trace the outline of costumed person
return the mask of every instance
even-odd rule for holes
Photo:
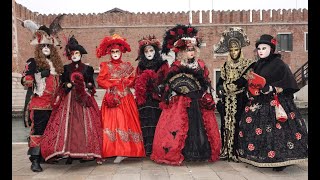
[[[55,35],[58,31],[51,25],[49,29],[44,25],[40,26],[37,30],[37,26],[34,22],[33,25],[34,29],[30,29],[33,33],[33,39],[30,44],[35,45],[34,58],[30,58],[27,62],[26,73],[22,80],[25,85],[33,88],[33,94],[29,103],[29,105],[31,124],[30,135],[28,139],[29,150],[28,151],[29,158],[32,163],[31,170],[35,172],[42,172],[42,167],[40,166],[41,154],[40,146],[42,142],[42,136],[51,114],[55,94],[57,91],[59,83],[59,77],[63,71],[63,64],[58,53],[56,46],[60,45],[60,42]]]
[[[264,33],[255,44],[258,53],[259,59],[254,67],[254,73],[251,73],[248,83],[249,88],[248,95],[250,95],[250,100],[247,104],[240,122],[238,138],[239,142],[239,159],[243,162],[259,167],[273,167],[273,171],[282,171],[286,166],[306,161],[308,157],[308,137],[306,124],[295,104],[293,94],[299,90],[297,83],[288,65],[281,59],[281,55],[275,53],[276,41],[273,36]],[[276,108],[280,108],[282,106],[284,111],[277,111]]]
[[[150,36],[142,38],[139,42],[139,47],[138,56],[137,60],[139,60],[138,67],[137,66],[136,71],[135,86],[134,84],[136,100],[138,106],[139,114],[143,137],[144,142],[144,146],[147,156],[150,156],[152,148],[154,133],[157,124],[161,113],[161,109],[159,107],[159,103],[162,98],[161,94],[158,94],[157,87],[162,83],[168,72],[169,68],[168,62],[163,60],[160,53],[161,44],[159,40],[154,36]]]
[[[228,57],[226,61],[221,68],[221,75],[216,86],[217,93],[220,95],[224,110],[222,110],[221,128],[222,146],[220,157],[220,159],[238,162],[237,154],[237,140],[238,136],[239,122],[247,100],[245,89],[247,86],[247,74],[252,71],[252,67],[255,61],[250,59],[245,59],[243,53],[242,48],[250,45],[250,41],[242,28],[238,27],[231,27],[223,32],[220,40],[217,47],[214,51],[216,53],[224,53],[228,52]]]
[[[93,67],[85,64],[82,61],[82,56],[88,52],[80,45],[73,35],[69,38],[65,48],[65,53],[68,59],[72,61],[70,64],[64,65],[64,71],[61,77],[59,91],[57,94],[54,108],[47,126],[43,135],[43,142],[41,145],[41,153],[45,160],[65,158],[68,157],[66,164],[71,164],[73,159],[79,159],[81,163],[90,160],[96,159],[98,163],[102,163],[101,159],[102,145],[102,132],[100,111],[97,103],[94,98],[95,90],[95,85],[93,77],[94,71]]]
[[[165,34],[164,41],[162,48],[162,52],[167,53],[171,49],[177,53],[176,59],[171,66],[168,74],[163,83],[164,95],[165,101],[160,103],[162,110],[155,132],[152,153],[150,158],[157,163],[163,163],[171,165],[180,165],[185,161],[207,161],[212,162],[218,160],[221,146],[221,143],[218,125],[214,111],[215,109],[215,103],[211,91],[211,81],[209,78],[209,71],[203,60],[198,59],[200,43],[200,39],[197,36],[198,30],[190,25],[178,25],[168,30]]]
[[[137,106],[133,95],[130,89],[133,87],[135,77],[134,72],[134,68],[130,62],[126,62],[122,60],[122,54],[131,51],[130,46],[125,39],[116,34],[112,36],[106,36],[101,42],[96,51],[97,58],[110,54],[110,59],[100,64],[100,71],[97,78],[98,85],[106,90],[101,107],[103,134],[102,133],[103,140],[102,157],[105,158],[117,156],[113,163],[119,163],[124,159],[128,157],[145,157],[145,153]]]

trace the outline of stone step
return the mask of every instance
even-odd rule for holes
[[[308,101],[301,101],[295,100],[297,101],[294,101],[296,105],[299,109],[304,109],[308,108]]]

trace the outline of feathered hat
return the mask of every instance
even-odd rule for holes
[[[230,27],[230,28],[224,31],[216,49],[214,49],[214,52],[217,53],[225,53],[229,51],[229,48],[230,42],[235,41],[241,46],[239,47],[244,47],[250,45],[250,42],[246,34],[242,28],[240,27]]]
[[[162,48],[162,53],[168,54],[171,50],[175,52],[179,52],[180,50],[184,50],[189,46],[195,46],[200,47],[201,41],[199,37],[197,37],[198,30],[190,25],[181,25],[179,24],[165,32]]]
[[[87,54],[87,52],[84,48],[84,47],[80,45],[74,36],[73,34],[68,40],[68,41],[65,47],[65,54],[70,60],[71,58],[71,51],[75,51],[77,50],[82,54]]]
[[[22,26],[30,30],[33,34],[32,39],[30,43],[31,45],[46,44],[51,44],[55,46],[60,46],[60,42],[61,43],[57,36],[56,36],[59,31],[62,30],[61,25],[60,27],[60,22],[65,14],[63,14],[58,16],[57,16],[50,25],[49,28],[44,25],[40,26],[31,20],[25,20],[22,22]]]
[[[32,39],[30,43],[31,45],[46,44],[50,44],[56,46],[60,45],[60,41],[54,36],[51,36],[51,30],[47,27],[44,25],[34,32]]]
[[[117,34],[115,34],[111,36],[106,36],[101,42],[99,46],[96,50],[96,55],[98,58],[102,58],[101,57],[111,53],[111,49],[118,49],[123,53],[130,52],[131,50],[130,45],[127,43],[125,38],[123,38]]]

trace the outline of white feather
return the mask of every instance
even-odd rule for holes
[[[22,26],[28,29],[33,33],[37,30],[38,30],[40,26],[31,20],[25,20],[22,22]]]

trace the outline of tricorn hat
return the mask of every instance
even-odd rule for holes
[[[262,35],[261,35],[259,40],[256,41],[255,47],[257,48],[259,45],[260,44],[266,44],[270,45],[273,50],[275,50],[276,44],[277,43],[276,39],[272,36],[268,34],[264,34]]]
[[[82,54],[87,54],[87,52],[84,48],[84,47],[80,45],[74,36],[73,34],[69,39],[65,47],[65,52],[67,57],[70,57],[71,55],[71,51],[75,51],[77,50]]]

